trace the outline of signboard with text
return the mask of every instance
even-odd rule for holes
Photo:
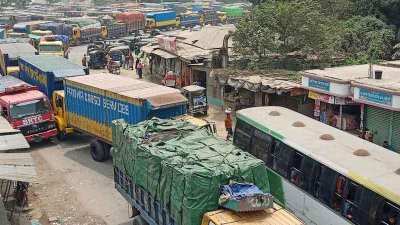
[[[172,53],[176,53],[177,51],[176,41],[175,38],[162,37],[158,37],[157,39],[159,47],[164,50]]]
[[[308,84],[308,86],[314,88],[326,91],[330,91],[330,82],[326,81],[319,80],[313,79],[310,78]]]
[[[380,92],[364,89],[360,89],[359,94],[359,99],[362,100],[368,101],[385,105],[392,106],[392,95]]]

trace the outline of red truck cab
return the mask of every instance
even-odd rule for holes
[[[2,116],[6,118],[15,129],[19,129],[28,142],[39,142],[43,140],[48,139],[58,134],[55,123],[52,109],[49,100],[46,95],[39,91],[37,87],[28,84],[18,79],[11,76],[0,76],[0,108]]]

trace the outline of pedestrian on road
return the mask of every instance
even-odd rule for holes
[[[131,52],[128,59],[129,63],[128,68],[129,69],[133,70],[133,66],[134,58]]]
[[[86,67],[87,63],[86,58],[86,54],[84,54],[84,55],[81,62],[82,62],[82,66]]]
[[[137,75],[139,76],[139,79],[142,79],[142,74],[143,66],[141,62],[139,62],[136,67],[137,71]]]
[[[91,68],[90,67],[91,64],[90,63],[91,59],[89,55],[85,55],[87,67]]]
[[[227,133],[226,141],[227,140],[231,140],[229,139],[233,136],[232,121],[231,114],[232,110],[231,108],[227,108],[225,111],[226,115],[226,118],[224,122],[225,122],[225,126]]]
[[[107,54],[106,57],[107,69],[109,69],[110,65],[110,61],[111,59],[109,54]]]
[[[121,62],[123,69],[125,69],[126,63],[126,58],[124,54],[122,54],[121,58]]]
[[[137,57],[135,63],[135,68],[137,68],[137,66],[139,63],[140,62],[139,57]]]

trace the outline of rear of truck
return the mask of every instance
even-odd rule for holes
[[[87,76],[66,78],[64,87],[65,93],[65,115],[68,126],[87,134],[96,138],[91,144],[91,154],[94,160],[99,161],[103,161],[109,157],[109,152],[112,142],[111,122],[116,119],[124,119],[132,125],[153,117],[168,118],[184,114],[186,111],[187,100],[178,90],[155,84],[125,77],[108,74],[97,74]]]
[[[116,20],[121,23],[124,23],[126,26],[126,32],[127,34],[131,34],[137,32],[146,28],[146,15],[140,12],[118,12],[116,15]]]
[[[176,19],[176,13],[173,11],[162,11],[164,12],[160,12],[148,13],[146,16],[147,22],[146,26],[148,30],[157,29],[163,29],[176,28],[177,24]]]
[[[206,130],[183,121],[152,119],[133,126],[121,120],[114,121],[112,126],[114,146],[112,152],[114,168],[114,180],[117,191],[132,205],[134,214],[134,224],[167,225],[221,225],[225,224],[248,225],[268,225],[272,224],[293,225],[304,225],[301,221],[272,202],[272,197],[267,193],[269,189],[268,176],[263,162],[233,146],[230,142],[219,139]],[[246,191],[246,200],[242,201],[240,197],[226,198],[226,192],[222,199],[221,188],[232,185],[248,186],[257,192]],[[228,200],[227,209],[220,209],[221,202]],[[239,182],[247,184],[237,184],[233,182]],[[249,197],[248,193],[254,193]],[[233,208],[237,211],[228,210]]]

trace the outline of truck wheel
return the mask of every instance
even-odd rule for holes
[[[132,221],[133,223],[131,224],[136,225],[148,225],[148,223],[139,215],[140,216],[135,216]]]
[[[111,147],[112,146],[104,142],[101,144],[103,144],[104,154],[105,152],[104,156],[104,160],[107,160],[109,157],[110,159],[111,153],[110,154]]]
[[[96,140],[92,142],[91,141],[90,148],[90,152],[92,157],[95,161],[100,162],[104,160],[105,153],[104,150],[103,146],[101,142],[97,140]]]
[[[58,129],[57,128],[58,132],[57,138],[60,142],[65,140],[66,136],[66,133]]]

